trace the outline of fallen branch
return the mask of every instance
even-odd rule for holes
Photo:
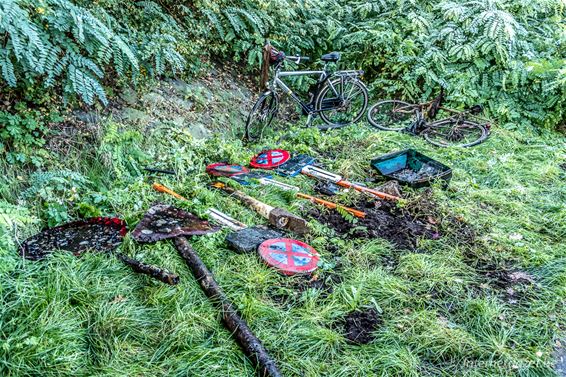
[[[259,368],[258,372],[260,376],[271,377],[281,377],[282,375],[278,369],[274,361],[269,355],[259,339],[253,333],[246,323],[239,315],[233,304],[231,303],[215,280],[212,274],[193,249],[185,237],[175,237],[174,243],[181,256],[192,271],[196,279],[209,299],[222,310],[222,319],[224,324],[231,332],[244,351],[256,364]]]

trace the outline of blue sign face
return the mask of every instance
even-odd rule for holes
[[[288,275],[299,273],[309,273],[317,268],[319,257],[318,253],[310,246],[300,241],[289,239],[274,239],[266,241],[260,245],[259,250],[260,255],[268,265],[278,269],[281,272]]]

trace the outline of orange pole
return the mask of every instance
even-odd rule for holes
[[[161,184],[157,183],[153,183],[152,187],[157,191],[159,192],[166,193],[175,197],[175,198],[183,200],[188,201],[188,199],[182,196],[171,189]]]
[[[371,194],[380,198],[390,200],[397,201],[401,199],[399,197],[392,195],[376,190],[363,186],[357,185],[347,181],[342,180],[342,181],[337,182],[338,185],[344,187],[348,188],[352,188],[360,192],[365,192]]]
[[[335,203],[328,201],[309,195],[301,193],[297,193],[296,196],[300,198],[307,199],[315,203],[323,205],[330,209],[334,209],[339,208],[348,212],[356,217],[361,218],[365,218],[366,214],[364,212],[351,208],[339,205]]]

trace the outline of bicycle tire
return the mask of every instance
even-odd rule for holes
[[[488,138],[489,134],[488,130],[482,125],[478,123],[466,120],[465,120],[458,124],[451,119],[445,119],[428,125],[428,128],[422,133],[424,138],[430,143],[436,146],[445,147],[471,147],[480,144]],[[471,139],[461,142],[463,140],[464,134],[472,135]],[[435,139],[434,136],[439,136],[439,139]]]
[[[371,106],[368,112],[368,122],[374,127],[386,131],[401,131],[408,128],[416,121],[415,110],[415,105],[399,100],[383,100],[385,101],[380,101]],[[395,127],[389,126],[391,124],[401,124]],[[378,113],[381,117],[377,117]],[[407,111],[403,110],[405,107]]]
[[[262,94],[256,102],[248,115],[246,122],[244,139],[247,141],[252,141],[259,140],[262,138],[264,130],[269,126],[277,113],[279,108],[279,97],[273,92],[269,91]]]
[[[330,98],[324,98],[332,86],[327,83],[318,94],[315,103],[315,108],[319,114],[324,124],[316,126],[320,129],[325,130],[344,127],[350,124],[358,122],[363,116],[367,108],[368,102],[368,92],[366,87],[363,82],[356,78],[344,78],[344,83],[353,83],[353,86],[358,88],[362,100],[361,107],[357,114],[350,120],[346,119],[342,121],[334,121],[330,119],[326,111],[322,110],[325,101],[331,102],[337,100],[336,97]],[[333,79],[331,83],[336,87],[341,84],[341,78]],[[354,99],[358,97],[358,91],[352,95]],[[338,108],[332,108],[327,111],[336,111]]]

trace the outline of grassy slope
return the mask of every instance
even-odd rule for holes
[[[479,236],[472,248],[449,234],[437,241],[422,241],[418,253],[396,249],[382,240],[345,241],[327,227],[313,223],[315,232],[306,240],[322,253],[325,263],[320,280],[336,273],[343,278],[326,298],[321,290],[309,289],[301,293],[293,288],[298,279],[281,276],[264,266],[254,255],[237,255],[222,244],[226,231],[190,241],[280,365],[284,375],[319,376],[421,375],[470,376],[505,375],[537,376],[552,375],[552,349],[564,328],[566,289],[566,248],[563,241],[566,229],[566,172],[558,166],[566,159],[562,135],[547,133],[543,136],[497,129],[487,143],[469,150],[438,149],[426,144],[422,139],[395,133],[374,132],[364,125],[321,134],[316,130],[295,129],[280,147],[312,154],[332,170],[360,179],[369,174],[368,159],[387,152],[411,146],[454,167],[454,177],[448,190],[435,189],[434,196],[443,213],[458,215],[475,228]],[[252,368],[220,323],[217,311],[209,304],[169,241],[143,247],[127,239],[121,250],[180,274],[181,284],[172,288],[131,272],[115,259],[100,255],[87,255],[79,259],[61,253],[40,264],[20,260],[13,245],[0,251],[0,375],[170,375],[253,376]],[[198,143],[183,133],[166,128],[147,129],[127,126],[136,136],[128,141],[126,136],[100,137],[101,147],[84,147],[53,163],[53,169],[64,167],[82,172],[93,181],[91,191],[105,191],[104,214],[118,214],[133,227],[153,201],[167,201],[200,214],[213,205],[251,225],[261,221],[255,214],[205,187],[209,179],[203,172],[205,163],[223,159],[244,164],[261,146],[244,147],[237,141],[217,137]],[[346,313],[366,305],[378,305],[384,319],[374,342],[363,346],[350,346],[338,332],[335,322]],[[151,191],[149,180],[135,172],[145,159],[139,157],[124,163],[137,147],[150,159],[181,170],[179,177],[162,181],[192,200],[188,205]],[[493,287],[475,267],[508,264],[534,275],[536,285],[522,288],[517,303],[510,303],[504,291]],[[23,223],[43,215],[38,201],[23,201],[19,190],[26,187],[24,174],[4,166],[1,196],[16,205]],[[249,189],[254,195],[299,213],[311,206],[268,189]],[[4,239],[23,238],[40,228],[39,222],[12,227]],[[291,180],[308,191],[313,183],[304,176]],[[228,105],[219,103],[215,111],[223,113]],[[385,260],[395,260],[392,268]],[[275,146],[267,140],[262,146]]]

